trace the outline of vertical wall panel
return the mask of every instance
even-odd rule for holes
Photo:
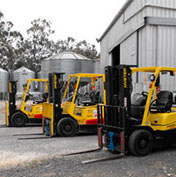
[[[158,29],[158,62],[157,60],[158,66],[176,67],[176,41],[176,27],[166,26],[159,26]],[[162,89],[166,89],[172,91],[176,91],[176,79],[174,77],[170,77],[169,75],[167,76],[161,77],[162,85]]]
[[[158,29],[158,65],[163,65],[167,66],[176,67],[176,48],[175,44],[176,36],[176,27],[164,26],[159,26]]]
[[[111,55],[110,50],[114,47],[119,44],[119,40],[126,34],[135,27],[144,22],[144,17],[148,16],[155,17],[172,18],[176,18],[176,10],[173,8],[176,8],[176,0],[133,0],[131,4],[127,7],[119,18],[116,22],[101,41],[101,70],[103,73],[105,65],[111,65]],[[153,66],[160,65],[175,66],[175,52],[173,48],[175,45],[175,39],[176,33],[175,27],[166,27],[150,26],[146,25],[145,27],[139,30],[139,66]],[[127,45],[129,39],[127,37],[127,41],[123,41],[121,47],[121,53],[122,61],[125,61],[129,62],[130,51],[125,50],[131,47]],[[153,5],[159,7],[152,7]],[[151,5],[147,7],[147,5]]]
[[[139,64],[140,67],[151,66],[156,66],[157,54],[157,26],[148,26],[148,25],[146,26],[140,30],[139,31]]]
[[[100,62],[101,66],[101,72],[104,72],[104,67],[110,64],[111,64],[111,55],[110,51],[111,49],[119,44],[118,41],[126,34],[134,28],[138,26],[143,22],[144,22],[144,17],[146,14],[146,10],[141,11],[136,15],[132,18],[129,18],[132,16],[146,4],[148,0],[134,0],[128,7],[124,12],[119,18],[109,31],[104,37],[101,42],[101,58]]]
[[[137,65],[137,32],[135,32],[135,33],[126,39],[120,46],[120,63],[122,64]]]

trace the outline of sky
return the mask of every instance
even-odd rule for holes
[[[51,37],[56,41],[59,39],[65,39],[68,37],[72,37],[79,41],[81,40],[85,40],[88,42],[97,46],[97,50],[99,50],[99,43],[96,42],[96,38],[100,38],[103,33],[111,22],[120,9],[127,0],[29,0],[2,0],[0,6],[0,10],[4,15],[4,20],[10,20],[14,25],[14,30],[20,31],[25,37],[26,31],[31,25],[31,21],[38,18],[50,20],[52,24],[52,29],[55,30],[55,34]]]

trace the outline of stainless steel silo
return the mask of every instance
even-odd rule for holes
[[[8,92],[8,85],[9,75],[7,71],[1,68],[0,69],[0,99],[3,100],[7,98]]]
[[[12,73],[13,80],[16,81],[17,81],[17,94],[24,92],[23,91],[23,87],[24,89],[23,85],[27,83],[25,82],[29,79],[31,79],[35,78],[35,73],[27,68],[23,66],[22,67],[16,70]],[[31,87],[30,91],[33,91],[34,89],[34,84],[32,84]]]
[[[40,79],[42,78],[42,72],[41,71],[37,73],[37,78]]]
[[[37,90],[40,92],[45,92],[46,90],[46,83],[42,82],[38,82],[37,84],[38,86]],[[48,79],[48,77],[44,77],[41,71],[37,73],[37,78],[40,79]]]
[[[42,61],[41,66],[42,74],[46,79],[48,75],[48,73],[53,72],[61,72],[66,73],[64,77],[64,80],[67,80],[68,76],[68,75],[78,73],[94,73],[94,61],[74,52],[70,51],[65,51],[65,52],[52,56]]]
[[[95,73],[99,74],[100,72],[100,59],[96,59],[94,65],[94,69]]]
[[[40,91],[42,90],[42,85],[39,81],[39,83],[37,83],[37,88],[38,86],[37,90]],[[41,71],[37,73],[37,78],[40,79],[42,78],[42,72]]]

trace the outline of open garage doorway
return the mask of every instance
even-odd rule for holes
[[[120,63],[120,44],[118,45],[113,49],[111,53],[112,55],[112,66],[118,66]]]

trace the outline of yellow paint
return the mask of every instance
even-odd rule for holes
[[[77,73],[79,74],[75,74],[69,75],[69,77],[65,90],[63,97],[63,99],[65,99],[67,94],[68,88],[72,77],[77,77],[77,81],[72,101],[70,102],[64,101],[66,102],[62,102],[61,106],[63,109],[63,114],[68,114],[74,118],[75,119],[76,119],[79,125],[84,125],[86,124],[86,120],[90,120],[95,119],[94,115],[92,114],[97,110],[97,106],[98,104],[91,106],[77,106],[75,103],[76,96],[80,82],[81,78],[91,78],[91,82],[94,86],[95,78],[102,78],[103,86],[103,92],[104,104],[106,104],[106,94],[104,88],[105,79],[105,75],[103,74],[93,74]],[[51,120],[51,131],[50,133],[52,137],[54,133],[53,121],[54,119],[53,110],[53,104],[51,103],[43,103],[43,122],[46,118]]]
[[[11,82],[9,82],[9,93],[12,93]]]
[[[45,102],[47,103],[43,103],[43,123],[47,117],[47,119],[50,119],[51,124],[50,131],[50,135],[53,136],[54,134],[54,125],[53,127],[54,118],[53,109],[54,111],[53,107],[53,103],[49,103]]]
[[[45,117],[52,119],[53,117],[53,103],[49,103],[45,102],[44,104],[43,102],[43,117],[44,117],[47,118]]]
[[[66,102],[62,103],[63,113],[64,114],[68,114],[70,115],[77,120],[78,124],[82,124],[84,125],[86,124],[86,120],[91,120],[96,118],[93,115],[93,111],[96,110],[97,110],[97,106],[98,104],[91,106],[78,106],[75,104],[75,100],[76,96],[80,81],[81,78],[91,78],[91,82],[94,86],[95,78],[102,78],[103,86],[103,96],[104,100],[103,101],[105,105],[106,103],[106,93],[104,89],[105,75],[103,74],[93,74],[79,73],[77,74],[69,75],[69,79],[68,81],[67,88],[68,88],[70,81],[72,77],[77,77],[78,79],[77,81],[75,90],[74,95],[72,101],[73,102]],[[76,114],[78,111],[81,112],[81,115],[78,115]],[[65,99],[67,90],[65,90],[65,93],[63,99],[64,97]]]
[[[124,81],[124,88],[127,88],[127,72],[126,68],[123,69]]]
[[[5,114],[6,122],[6,126],[9,126],[9,120],[8,115],[9,117],[8,108],[8,101],[6,101],[5,106],[6,110],[5,108],[6,112]]]
[[[46,92],[48,89],[48,80],[46,79],[28,79],[27,81],[27,85],[24,90],[23,92],[21,105],[20,106],[19,110],[23,112],[27,115],[28,118],[34,118],[34,115],[38,114],[42,114],[43,104],[44,103],[36,104],[32,104],[32,110],[30,111],[26,111],[25,108],[26,104],[25,100],[29,89],[30,83],[35,81],[36,82],[45,82],[46,84]],[[8,104],[6,104],[6,124],[8,127],[9,123],[9,119],[7,115],[9,114],[8,111]],[[9,90],[10,94],[12,92],[11,87],[11,82],[9,82]]]
[[[57,89],[57,77],[58,76],[54,75],[54,88]]]
[[[159,131],[164,131],[169,130],[175,128],[176,128],[176,112],[170,112],[168,113],[149,113],[149,116],[147,118],[148,121],[150,121],[151,127],[154,131],[161,130]]]
[[[136,72],[149,72],[154,73],[155,77],[155,79],[152,83],[152,87],[150,88],[147,100],[143,117],[141,126],[147,126],[151,127],[154,131],[163,131],[170,130],[176,128],[176,112],[162,113],[150,113],[149,109],[151,101],[152,96],[154,91],[155,91],[155,99],[156,97],[157,91],[155,85],[160,73],[168,72],[172,71],[175,72],[176,70],[176,68],[164,67],[145,67],[143,68],[132,68],[132,74]],[[174,107],[173,110],[175,109]]]

